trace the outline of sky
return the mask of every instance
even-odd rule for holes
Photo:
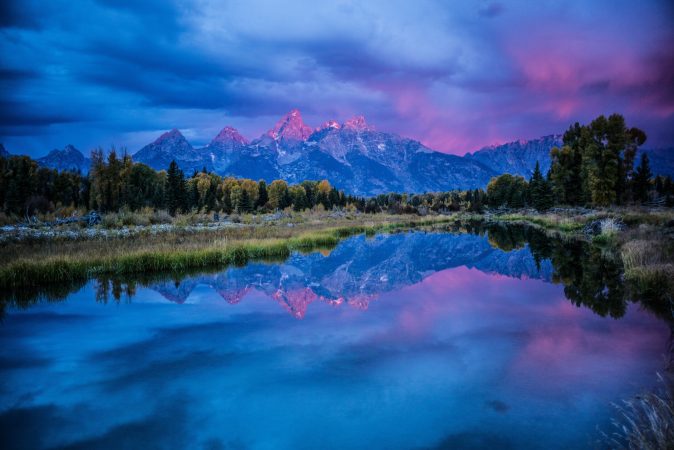
[[[317,126],[331,118],[342,122],[360,113],[380,131],[389,131],[418,140],[436,150],[460,155],[493,144],[563,132],[574,121],[586,122],[600,114],[623,113],[629,126],[641,127],[649,136],[646,147],[674,146],[674,2],[647,0],[506,1],[502,2],[423,0],[316,1],[114,0],[3,0],[0,5],[0,140],[9,152],[40,156],[71,143],[87,154],[95,146],[123,146],[133,153],[168,129],[179,128],[194,146],[207,144],[224,125],[236,126],[249,140],[260,135],[292,108],[299,108],[307,124]]]

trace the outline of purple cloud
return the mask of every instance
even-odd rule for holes
[[[494,143],[561,132],[573,121],[586,121],[601,113],[623,112],[629,124],[643,128],[649,136],[648,146],[674,145],[674,11],[669,1],[538,2],[533,8],[528,2],[446,2],[427,0],[416,2],[336,2],[320,5],[307,1],[284,2],[282,7],[273,1],[226,2],[203,0],[135,2],[101,0],[86,2],[19,0],[5,2],[0,10],[0,85],[4,93],[0,106],[0,139],[11,152],[39,155],[70,142],[83,149],[115,143],[135,151],[162,130],[178,127],[196,144],[208,142],[225,125],[237,126],[247,138],[255,138],[271,127],[278,117],[297,106],[308,123],[315,126],[331,118],[341,122],[359,113],[380,129],[412,137],[437,150],[459,154]]]

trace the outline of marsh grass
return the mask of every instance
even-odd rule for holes
[[[576,215],[570,216],[553,213],[539,214],[515,213],[517,214],[507,214],[498,216],[498,221],[508,222],[525,223],[536,225],[545,229],[551,229],[562,232],[573,232],[581,230],[588,221],[592,220],[595,216],[584,216]]]
[[[625,238],[626,242],[621,245],[621,252],[625,273],[625,278],[632,290],[640,296],[657,300],[671,304],[673,300],[672,295],[674,291],[674,242],[671,238],[664,236],[652,227],[643,227]]]
[[[378,232],[390,232],[451,221],[443,216],[429,219],[412,219],[401,222],[369,221],[363,224],[322,228],[315,224],[297,228],[256,226],[240,229],[234,229],[215,235],[204,233],[189,234],[177,232],[167,236],[144,236],[128,238],[103,239],[67,242],[35,243],[31,245],[19,244],[3,249],[3,254],[12,256],[0,264],[0,288],[14,290],[26,286],[39,286],[54,283],[78,281],[105,275],[118,275],[157,272],[176,272],[213,267],[242,266],[252,260],[284,260],[294,251],[304,251],[334,248],[341,239],[357,234],[371,235]]]
[[[674,381],[670,378],[659,376],[660,385],[657,390],[640,395],[628,400],[624,401],[622,405],[615,405],[618,411],[618,418],[612,421],[616,431],[610,435],[606,437],[612,448],[635,450],[668,450],[674,448]]]

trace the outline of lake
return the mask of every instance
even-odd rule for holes
[[[620,266],[600,250],[581,243],[557,242],[524,227],[446,232],[412,232],[347,238],[334,248],[293,256],[283,262],[260,262],[212,273],[173,274],[135,279],[100,279],[74,286],[46,286],[44,292],[9,293],[0,325],[0,445],[3,449],[24,448],[114,449],[127,448],[280,449],[563,449],[596,447],[602,431],[610,432],[615,403],[656,385],[656,372],[662,371],[671,338],[670,324],[639,304],[625,301]]]

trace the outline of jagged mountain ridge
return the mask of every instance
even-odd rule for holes
[[[194,148],[178,129],[171,129],[133,155],[135,161],[142,162],[157,170],[166,169],[174,158],[188,176],[193,172],[205,169],[219,174],[271,181],[280,178],[293,183],[311,179],[328,179],[335,186],[351,194],[368,195],[392,192],[429,192],[455,189],[484,188],[491,178],[506,172],[530,178],[538,160],[544,173],[550,168],[550,148],[563,144],[560,135],[552,135],[530,140],[522,140],[486,147],[464,156],[451,155],[435,151],[412,139],[405,138],[393,133],[379,132],[360,115],[341,123],[330,119],[315,130],[305,124],[299,110],[294,109],[284,116],[266,133],[250,142],[233,127],[224,127],[206,147]],[[63,170],[77,170],[88,172],[90,160],[71,145],[62,150],[55,150],[37,161],[42,165]],[[653,173],[674,176],[674,148],[638,151],[649,153]]]
[[[60,171],[79,171],[83,173],[88,173],[91,164],[91,160],[83,155],[79,150],[72,145],[68,144],[62,149],[55,149],[51,151],[45,156],[36,160],[41,166],[59,170]]]
[[[164,133],[152,143],[147,145],[133,155],[134,160],[145,164],[158,170],[167,168],[173,159],[178,163],[183,170],[200,170],[205,162],[204,157],[206,156],[204,152],[195,150],[180,131],[175,128]]]
[[[346,192],[359,195],[372,195],[391,192],[430,192],[457,189],[484,188],[492,176],[508,173],[530,177],[538,161],[544,174],[548,171],[551,162],[549,153],[552,147],[562,145],[561,135],[552,135],[530,140],[521,140],[496,146],[489,146],[464,156],[451,155],[435,151],[412,139],[405,138],[393,133],[379,132],[360,115],[341,124],[333,120],[326,121],[322,126],[312,129],[304,123],[300,111],[295,108],[279,120],[273,128],[249,143],[233,128],[225,127],[210,144],[200,149],[187,148],[184,138],[179,141],[185,149],[167,152],[173,156],[184,171],[189,172],[205,168],[219,174],[271,181],[280,178],[292,183],[310,179],[327,179]],[[640,150],[650,153],[654,173],[674,175],[674,151]],[[155,148],[159,147],[156,141],[134,154],[134,159],[158,169],[167,168],[169,158],[157,158]],[[189,157],[182,157],[183,150]]]
[[[315,130],[304,124],[300,111],[294,109],[284,116],[266,133],[248,144],[231,126],[223,129],[213,141],[201,149],[193,149],[178,130],[172,130],[170,141],[164,135],[135,154],[133,159],[157,169],[165,169],[173,158],[186,173],[204,168],[222,174],[270,181],[280,178],[290,182],[298,182],[309,179],[328,179],[337,187],[353,194],[368,195],[391,192],[425,192],[482,187],[498,172],[480,162],[431,150],[417,141],[390,133],[378,132],[360,115],[341,124],[331,120]]]
[[[478,161],[500,173],[509,173],[523,176],[528,179],[532,176],[534,171],[536,162],[539,162],[541,170],[545,175],[549,169],[551,164],[550,151],[555,146],[559,147],[563,146],[562,135],[549,135],[537,139],[529,140],[520,140],[500,145],[496,145],[485,147],[475,152],[466,154],[465,158]]]
[[[563,146],[562,135],[549,135],[537,139],[529,140],[520,140],[504,144],[485,147],[475,152],[465,154],[466,158],[478,161],[500,173],[509,173],[523,176],[528,179],[532,176],[537,160],[544,175],[547,173],[551,164],[550,150],[555,146],[559,147]],[[674,148],[659,148],[649,149],[639,148],[635,160],[635,167],[638,163],[642,153],[648,153],[652,172],[657,175],[665,175],[674,176]]]
[[[551,281],[553,269],[550,261],[542,261],[539,268],[528,247],[507,252],[491,246],[485,236],[467,234],[429,233],[413,232],[404,234],[380,235],[370,238],[359,236],[341,242],[333,251],[326,255],[316,252],[308,255],[294,254],[282,264],[250,264],[241,268],[231,268],[217,274],[188,277],[177,284],[172,281],[154,284],[150,287],[172,302],[184,303],[197,285],[209,286],[230,304],[238,303],[252,291],[259,291],[280,304],[296,318],[303,318],[310,303],[320,301],[335,305],[345,304],[360,309],[367,309],[369,303],[383,293],[395,291],[420,282],[438,271],[464,266],[485,272],[519,278],[531,278]]]

